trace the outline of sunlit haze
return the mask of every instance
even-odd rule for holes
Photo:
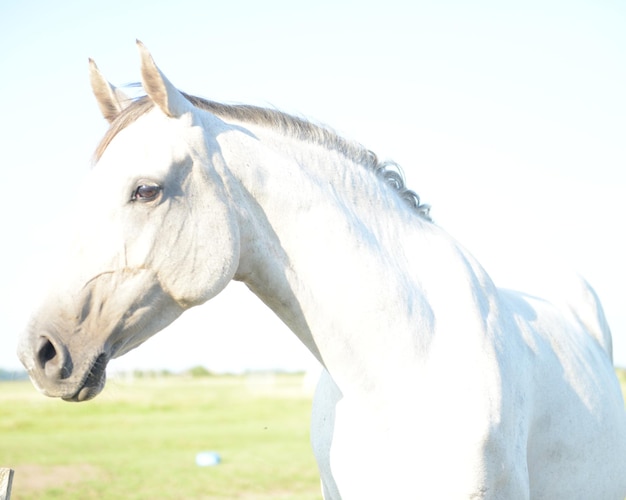
[[[432,206],[432,218],[474,254],[499,285],[527,289],[540,288],[543,270],[561,267],[583,274],[599,293],[613,332],[616,364],[626,365],[626,242],[625,233],[626,146],[626,3],[615,1],[538,1],[520,2],[334,1],[125,2],[56,2],[4,0],[0,6],[0,56],[2,103],[0,118],[1,217],[2,224],[0,368],[19,369],[15,345],[36,294],[38,257],[45,254],[58,233],[50,228],[66,209],[90,165],[92,151],[107,128],[89,88],[87,59],[91,56],[111,82],[120,85],[140,80],[135,38],[145,43],[164,72],[181,90],[212,99],[275,107],[327,125],[403,166],[408,185]],[[181,370],[198,364],[215,371],[240,371],[256,369],[309,369],[312,357],[268,309],[237,282],[209,304],[185,314],[177,323],[110,366],[113,370],[160,369]]]

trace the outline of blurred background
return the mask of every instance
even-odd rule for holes
[[[93,99],[88,82],[87,59],[92,56],[112,84],[123,85],[140,80],[135,38],[147,44],[158,64],[179,89],[214,100],[271,106],[325,124],[403,166],[408,185],[432,206],[432,218],[472,252],[500,285],[531,290],[547,269],[561,267],[581,273],[597,288],[613,330],[616,364],[626,367],[626,265],[625,210],[623,200],[626,184],[626,4],[617,0],[441,1],[266,0],[194,1],[3,1],[0,5],[0,144],[2,255],[0,262],[0,369],[21,369],[14,352],[18,335],[26,322],[37,283],[36,265],[55,239],[54,222],[62,216],[89,167],[92,153],[107,126]],[[244,286],[234,283],[206,306],[189,311],[176,323],[110,366],[113,371],[164,369],[175,371],[201,365],[216,373],[267,370],[301,371],[314,367],[314,360],[295,338]]]

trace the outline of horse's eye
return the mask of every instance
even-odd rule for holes
[[[157,185],[139,185],[134,192],[132,196],[132,201],[140,201],[145,202],[152,201],[157,198],[161,191],[161,187]]]

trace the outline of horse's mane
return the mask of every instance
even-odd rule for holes
[[[407,189],[400,167],[392,161],[380,161],[374,153],[357,143],[346,140],[328,128],[317,125],[309,121],[277,110],[242,104],[233,105],[220,103],[187,94],[182,94],[196,107],[209,112],[219,117],[245,123],[251,123],[278,129],[286,135],[305,141],[315,143],[339,152],[356,163],[372,170],[389,185],[423,218],[430,221],[430,206],[421,202],[419,197],[414,191]],[[116,135],[154,107],[153,101],[145,95],[134,100],[115,118],[95,151],[94,157],[96,161],[101,157],[105,150]]]

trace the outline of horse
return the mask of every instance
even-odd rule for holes
[[[623,499],[626,494],[626,416],[620,388],[613,368],[611,334],[595,291],[579,276],[565,281],[554,296],[540,297],[496,287],[489,275],[468,251],[430,219],[429,206],[408,188],[395,165],[327,128],[281,112],[248,105],[226,105],[182,93],[165,77],[144,45],[138,41],[144,96],[130,99],[108,82],[90,59],[90,81],[101,112],[110,125],[94,155],[93,166],[79,195],[76,219],[66,225],[76,231],[52,267],[57,270],[21,337],[17,351],[35,386],[45,395],[71,401],[87,401],[104,388],[108,361],[136,347],[192,307],[205,303],[224,289],[231,280],[240,280],[290,328],[324,368],[312,404],[311,443],[319,468],[324,499]]]

